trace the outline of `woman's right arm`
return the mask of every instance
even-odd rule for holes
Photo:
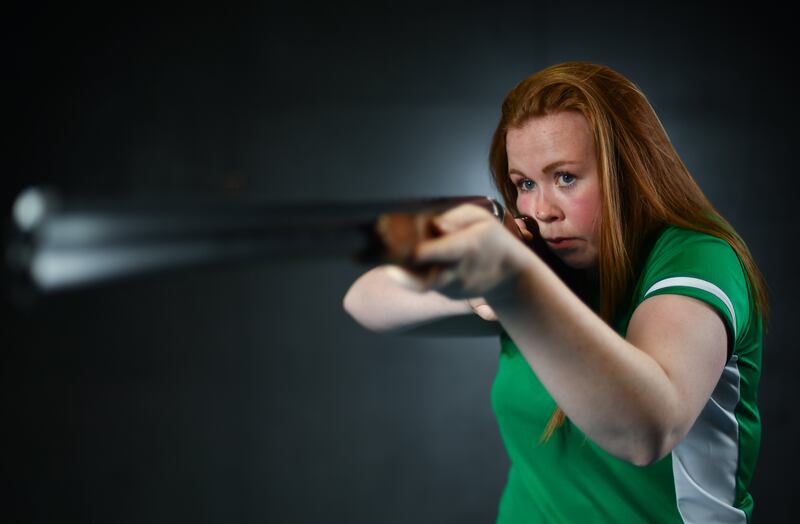
[[[490,319],[485,310],[489,307],[478,305],[483,302],[477,299],[465,300],[450,299],[435,291],[418,292],[403,286],[389,272],[404,271],[395,266],[381,265],[367,272],[357,279],[347,292],[343,300],[344,309],[362,326],[374,332],[409,335],[444,336],[495,336],[501,334],[502,328],[498,321],[484,320],[477,312]]]

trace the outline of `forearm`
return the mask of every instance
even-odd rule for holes
[[[473,310],[465,300],[456,300],[448,298],[434,291],[420,293],[403,287],[387,274],[387,266],[379,266],[367,272],[356,280],[346,294],[343,301],[344,309],[363,326],[373,331],[382,332],[390,332],[409,329],[444,318],[463,315],[473,315]]]
[[[550,394],[571,420],[599,445],[613,455],[638,464],[646,464],[661,456],[672,429],[671,422],[678,407],[677,396],[667,375],[656,361],[621,337],[587,306],[534,254],[528,252],[519,267],[525,268],[486,298],[504,328],[517,345],[529,364]]]

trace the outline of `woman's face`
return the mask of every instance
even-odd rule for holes
[[[586,119],[579,111],[562,111],[529,119],[522,127],[509,129],[506,139],[510,179],[517,188],[517,207],[520,213],[533,217],[537,222],[541,235],[555,254],[571,268],[594,268],[598,260],[600,204],[600,182],[592,132]]]

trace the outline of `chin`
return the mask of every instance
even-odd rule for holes
[[[561,259],[566,265],[573,269],[577,269],[581,270],[586,269],[591,269],[597,266],[597,259],[585,259],[577,257],[566,257]]]

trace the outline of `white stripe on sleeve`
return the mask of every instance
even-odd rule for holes
[[[737,329],[736,317],[732,302],[726,294],[717,286],[707,281],[698,278],[690,277],[670,277],[657,282],[650,287],[645,294],[645,298],[655,291],[669,287],[689,287],[699,289],[710,293],[715,296],[725,304],[731,316],[734,330],[734,337],[736,337]]]

